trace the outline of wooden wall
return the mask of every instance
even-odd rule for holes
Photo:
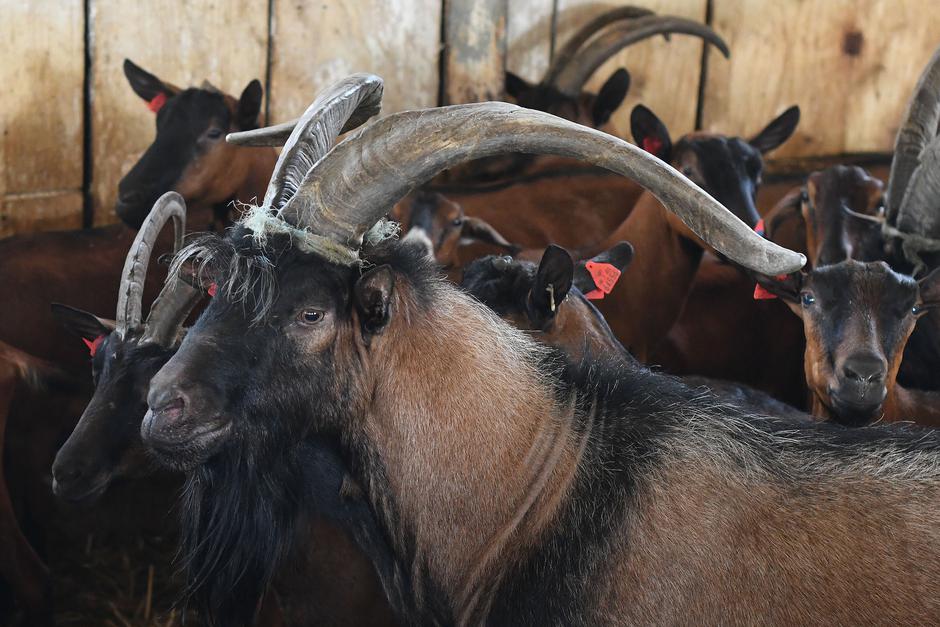
[[[797,136],[774,156],[795,158],[891,150],[895,129],[917,75],[940,41],[940,15],[933,0],[605,0],[237,0],[169,0],[145,3],[110,0],[1,0],[0,35],[6,43],[0,71],[6,91],[0,103],[0,234],[57,228],[112,222],[117,182],[153,138],[153,117],[128,87],[120,67],[125,56],[177,86],[199,85],[205,78],[225,91],[237,93],[254,77],[265,83],[270,122],[282,121],[300,113],[320,88],[346,73],[369,70],[386,78],[385,112],[498,96],[505,68],[535,82],[542,76],[554,52],[571,32],[593,16],[616,4],[633,4],[710,23],[732,48],[730,61],[686,35],[651,39],[622,52],[599,69],[587,87],[596,90],[618,66],[627,68],[633,77],[627,101],[613,117],[613,130],[629,139],[629,111],[640,101],[659,113],[674,135],[697,128],[750,136],[791,103],[800,103],[804,115]]]

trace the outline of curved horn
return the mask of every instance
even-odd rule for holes
[[[572,35],[565,44],[554,56],[542,80],[546,84],[552,84],[558,76],[576,56],[581,47],[592,37],[603,28],[615,21],[630,20],[655,14],[651,10],[633,6],[625,6],[615,8],[595,17]]]
[[[885,221],[885,217],[880,215],[876,216],[871,215],[855,211],[845,204],[841,204],[841,211],[847,216],[858,220],[876,225],[883,225]]]
[[[167,276],[166,282],[152,305],[145,325],[145,329],[141,342],[153,342],[168,349],[174,346],[176,338],[186,319],[194,307],[205,295],[202,290],[197,289],[176,275]]]
[[[899,214],[913,176],[920,162],[922,153],[933,138],[937,135],[938,123],[940,119],[940,49],[938,47],[919,78],[896,138],[894,156],[891,166],[886,201],[887,216],[889,224],[895,224],[900,221]]]
[[[263,128],[231,133],[226,136],[226,142],[237,145],[256,147],[277,147],[284,146],[297,125],[307,119],[308,115],[318,102],[327,107],[327,102],[334,99],[338,100],[334,106],[345,107],[351,98],[358,97],[358,104],[353,108],[341,128],[334,137],[355,129],[380,112],[383,84],[381,77],[369,74],[354,74],[327,88],[307,110],[301,118]],[[351,91],[357,88],[363,91],[357,95]]]
[[[334,147],[307,175],[296,195],[287,203],[279,216],[294,227],[305,229],[320,243],[329,242],[353,251],[359,250],[364,233],[391,209],[408,192],[446,168],[473,159],[507,153],[551,154],[579,159],[629,177],[648,189],[705,241],[739,264],[762,273],[776,275],[795,271],[802,267],[806,257],[763,239],[725,208],[681,174],[649,153],[618,138],[545,113],[502,103],[490,102],[400,113],[375,121]]]
[[[356,128],[379,111],[383,92],[383,82],[381,78],[370,74],[361,73],[351,75],[335,83],[320,93],[294,126],[278,158],[261,207],[267,211],[280,209],[295,192],[301,180],[309,170],[332,146],[338,136],[347,128]],[[246,133],[264,132],[269,129],[260,129]]]
[[[167,222],[172,219],[174,224],[174,253],[181,248],[185,226],[185,202],[177,192],[167,192],[157,200],[138,232],[126,258],[122,273],[122,278],[119,289],[116,317],[116,329],[121,337],[125,336],[128,330],[136,328],[141,324],[143,286],[146,276],[150,258],[159,233]]]
[[[572,96],[579,94],[587,80],[606,60],[627,46],[657,34],[678,33],[696,36],[717,47],[727,59],[731,54],[726,43],[707,25],[680,17],[650,15],[613,27],[596,38],[554,77],[553,84],[561,92]]]
[[[896,227],[900,231],[936,239],[940,237],[940,138],[936,138],[928,144],[919,157],[919,164],[910,176],[907,190],[904,195],[898,211]]]

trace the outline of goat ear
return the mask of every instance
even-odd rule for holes
[[[620,107],[628,92],[631,78],[626,69],[618,68],[604,84],[595,99],[592,108],[592,124],[597,128],[607,123],[613,113]]]
[[[588,260],[578,262],[574,270],[574,284],[588,299],[598,299],[611,292],[623,269],[629,265],[634,256],[634,248],[629,242],[623,241],[609,249]]]
[[[789,108],[771,122],[748,142],[761,153],[765,154],[783,144],[794,132],[800,119],[800,108],[794,105]]]
[[[149,103],[153,103],[161,94],[165,99],[171,97],[177,94],[180,90],[176,87],[163,81],[154,75],[141,68],[128,59],[125,59],[123,65],[123,71],[133,91],[141,98]]]
[[[926,276],[918,281],[919,293],[919,303],[918,308],[925,311],[931,309],[936,309],[940,308],[940,268],[936,268]]]
[[[368,334],[378,334],[384,329],[390,317],[390,307],[394,286],[394,275],[390,266],[382,265],[367,272],[356,282],[354,289],[355,305],[360,317],[363,331]]]
[[[245,88],[241,94],[237,105],[236,120],[239,129],[244,130],[249,130],[257,128],[258,124],[258,119],[261,109],[263,94],[263,89],[260,81],[254,78]]]
[[[512,244],[507,240],[493,227],[487,222],[481,219],[475,217],[465,216],[461,232],[461,237],[462,243],[476,241],[491,244],[503,248],[512,253],[518,252],[520,248]]]
[[[506,71],[504,79],[504,88],[507,95],[517,100],[517,102],[521,95],[532,89],[532,85],[527,81],[514,73]]]
[[[111,320],[100,318],[88,312],[59,303],[52,303],[51,308],[53,316],[61,326],[87,340],[93,341],[100,337],[110,334],[115,329],[115,322]]]
[[[631,113],[631,130],[636,144],[648,152],[667,162],[670,160],[672,145],[668,130],[663,122],[649,109],[642,105],[637,105]]]
[[[785,301],[789,304],[798,304],[800,300],[800,292],[802,288],[804,276],[803,272],[796,272],[788,275],[770,276],[751,272],[757,283],[753,297],[758,300],[777,297]]]
[[[545,251],[540,262],[529,297],[530,315],[537,326],[545,323],[556,315],[558,305],[564,300],[572,285],[574,265],[570,255],[562,248],[556,245],[550,245]]]

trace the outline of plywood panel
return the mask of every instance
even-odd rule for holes
[[[155,124],[153,116],[128,85],[121,68],[125,56],[165,80],[180,86],[199,85],[206,79],[224,91],[238,95],[250,80],[265,78],[268,38],[268,3],[263,0],[166,0],[159,2],[127,2],[123,0],[90,0],[92,4],[93,113],[92,122],[93,156],[93,186],[96,224],[116,221],[113,212],[118,180],[135,162],[153,139]]]
[[[272,96],[270,114],[273,121],[279,122],[301,115],[320,89],[353,72],[373,72],[385,80],[383,111],[390,112],[436,105],[438,96],[438,67],[440,52],[441,2],[422,0],[390,0],[379,2],[351,2],[347,0],[321,0],[313,3],[300,0],[274,0],[271,82]]]
[[[633,45],[619,53],[599,68],[587,85],[587,89],[596,92],[617,68],[624,67],[629,71],[632,80],[627,98],[612,118],[613,128],[619,136],[629,139],[629,115],[635,104],[641,103],[652,109],[666,124],[674,137],[694,130],[697,107],[702,48],[702,40],[683,35],[674,35],[669,43],[659,36]],[[704,22],[706,14],[706,0],[620,0],[604,3],[588,0],[558,0],[556,48],[560,48],[571,34],[589,20],[613,6],[630,5],[646,7],[660,14],[674,15]],[[711,65],[726,63],[721,54],[710,56]]]
[[[82,88],[84,69],[83,9],[81,0],[34,0],[30,2],[4,0],[0,30],[4,53],[0,68],[0,83],[3,87],[3,95],[0,99],[0,197],[4,206],[0,234],[9,234],[13,225],[29,230],[62,226],[54,220],[30,217],[28,208],[12,200],[11,196],[57,190],[81,192],[83,166],[82,153],[83,124],[82,117]],[[79,202],[68,206],[73,215],[65,217],[81,224],[82,204],[79,196]],[[15,221],[9,215],[10,205],[18,205]]]
[[[506,63],[507,0],[449,0],[443,4],[445,8],[444,23],[444,104],[456,104],[498,99],[502,96]]]
[[[774,155],[779,156],[823,155],[850,152],[892,150],[895,132],[916,79],[940,39],[940,13],[935,0],[805,0],[801,2],[779,2],[775,0],[714,0],[714,28],[728,40],[733,55],[730,63],[715,62],[710,64],[703,111],[705,129],[724,130],[733,126],[753,133],[789,104],[800,104],[802,119],[796,135]]]
[[[540,81],[548,67],[551,56],[551,42],[554,8],[554,0],[511,0],[508,7],[507,26],[507,48],[506,69],[531,82]]]

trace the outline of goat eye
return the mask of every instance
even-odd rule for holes
[[[912,315],[916,316],[920,314],[922,311],[921,307],[920,307],[916,305],[912,307],[910,311]]]
[[[464,221],[465,220],[461,217],[457,218],[455,218],[452,222],[453,226],[457,226],[458,227],[462,225]]]
[[[805,292],[801,295],[801,299],[803,306],[808,307],[815,303],[815,298],[811,293]]]
[[[218,139],[222,136],[223,132],[220,128],[212,128],[207,132],[206,137],[209,139]]]
[[[687,178],[691,178],[693,174],[693,169],[689,166],[683,166],[681,170],[682,174]]]
[[[315,324],[322,320],[324,314],[322,311],[313,309],[305,309],[300,312],[299,319],[303,324]]]
[[[808,193],[806,189],[802,189],[800,193],[800,199],[802,203],[807,203],[809,200]]]

